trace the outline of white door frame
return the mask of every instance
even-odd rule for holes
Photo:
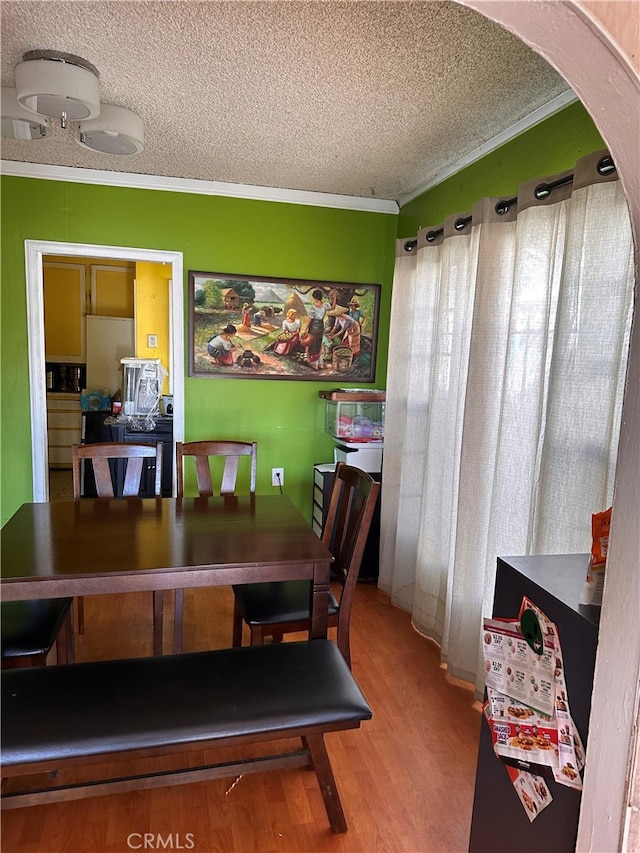
[[[46,381],[44,324],[43,255],[49,255],[162,263],[171,265],[169,335],[170,339],[169,376],[174,402],[173,441],[184,440],[184,359],[183,254],[179,252],[127,247],[34,240],[25,240],[25,251],[29,370],[32,445],[33,502],[47,502],[49,493],[46,400]],[[175,465],[173,479],[175,494]]]

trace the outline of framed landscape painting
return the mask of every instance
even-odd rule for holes
[[[197,377],[271,379],[355,382],[374,382],[375,372],[380,286],[302,280],[255,277],[202,271],[189,271],[189,342],[190,352],[189,375]]]

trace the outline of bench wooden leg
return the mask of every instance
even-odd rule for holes
[[[305,736],[304,741],[310,753],[311,758],[318,780],[331,828],[333,833],[343,833],[347,831],[347,825],[324,741],[322,733]]]
[[[258,757],[200,767],[190,767],[177,770],[69,784],[30,791],[19,791],[8,795],[3,784],[1,805],[3,810],[56,802],[65,802],[83,798],[191,783],[286,768],[299,768],[308,767],[311,760],[323,798],[332,833],[343,833],[347,831],[347,825],[322,734],[314,734],[302,737],[305,750]],[[49,771],[49,778],[55,780],[58,770]]]

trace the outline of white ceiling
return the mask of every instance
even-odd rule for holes
[[[88,152],[75,143],[72,132],[56,127],[49,138],[33,142],[2,140],[3,160],[311,191],[402,201],[444,176],[451,168],[537,110],[569,93],[567,83],[542,59],[514,37],[473,10],[446,0],[317,2],[239,1],[225,2],[126,2],[60,2],[17,2],[1,0],[1,85],[14,85],[14,68],[27,50],[48,49],[77,54],[95,65],[100,72],[101,100],[132,109],[144,118],[146,150],[129,158]]]

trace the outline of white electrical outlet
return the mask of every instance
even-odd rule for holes
[[[272,468],[272,486],[277,487],[284,485],[284,468]]]
[[[150,334],[147,336],[148,342],[148,347],[151,348],[157,348],[158,346],[158,338],[157,334]]]

